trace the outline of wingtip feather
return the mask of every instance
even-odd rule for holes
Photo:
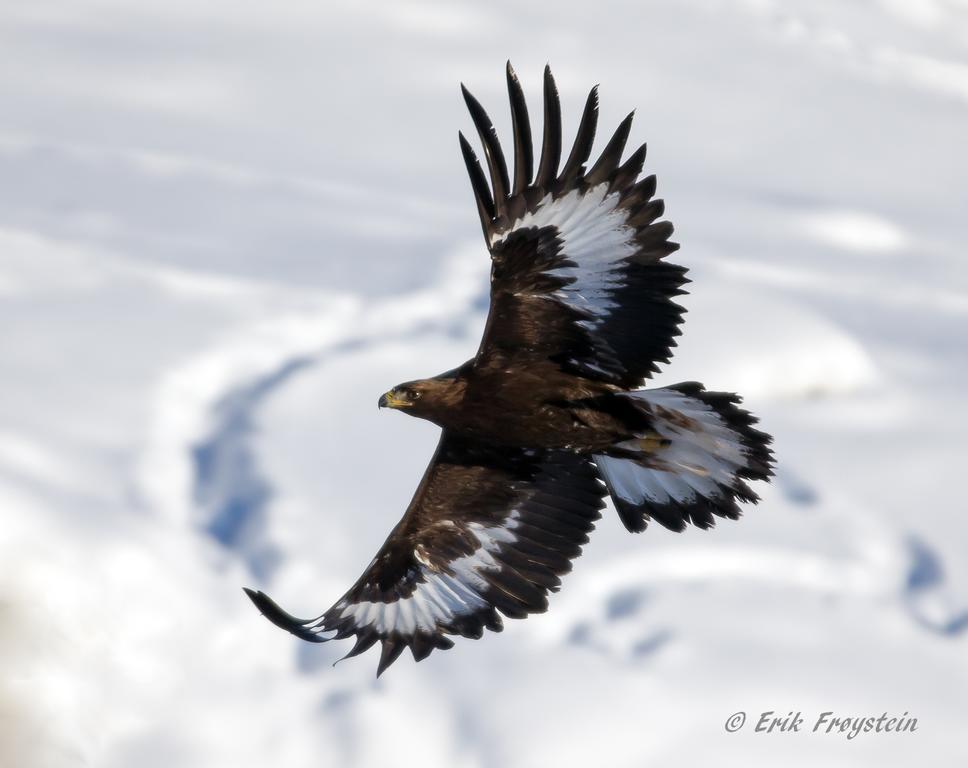
[[[572,181],[582,174],[583,167],[589,156],[593,145],[597,126],[599,102],[598,97],[598,85],[596,84],[589,92],[580,122],[574,145],[560,177],[561,182]]]
[[[505,207],[510,182],[508,176],[506,161],[498,138],[491,121],[486,111],[480,103],[462,83],[461,88],[465,103],[474,123],[483,147],[490,174],[495,209],[498,214],[502,213]]]
[[[459,143],[462,155],[472,187],[485,239],[487,239],[492,219],[495,215],[494,203],[485,177],[475,152],[463,133],[459,131]]]
[[[273,624],[304,640],[317,643],[325,642],[328,638],[324,638],[310,630],[307,625],[312,624],[314,619],[299,619],[286,612],[267,595],[262,592],[243,587],[243,590],[263,616]]]
[[[379,678],[388,667],[394,663],[401,654],[406,646],[403,642],[396,640],[390,636],[382,640],[382,645],[381,656],[377,670],[376,677]]]
[[[511,109],[513,137],[514,141],[514,179],[512,191],[512,195],[520,194],[530,183],[533,173],[533,150],[530,123],[526,102],[521,84],[509,61],[507,67],[507,86]]]
[[[544,102],[544,118],[543,141],[538,173],[534,183],[538,188],[543,189],[550,185],[557,175],[561,152],[561,120],[560,99],[555,81],[550,66],[546,65],[544,72],[543,94]]]
[[[618,167],[627,142],[634,116],[634,110],[625,117],[615,131],[598,160],[586,176],[587,183],[592,186],[606,181]]]

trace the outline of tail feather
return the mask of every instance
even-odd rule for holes
[[[651,518],[673,531],[682,531],[689,522],[703,529],[713,526],[716,517],[735,519],[742,514],[738,502],[756,503],[759,499],[746,480],[766,480],[772,476],[773,453],[769,447],[772,437],[754,428],[757,419],[738,405],[742,400],[735,394],[706,391],[700,383],[688,382],[668,387],[616,395],[630,401],[648,419],[648,429],[594,457],[623,523],[631,532],[643,532]]]

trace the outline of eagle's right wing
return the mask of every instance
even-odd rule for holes
[[[355,656],[381,641],[382,651],[377,674],[382,673],[408,646],[418,662],[435,649],[452,647],[451,635],[479,638],[485,627],[498,632],[503,627],[498,611],[514,619],[546,610],[548,591],[555,591],[600,515],[605,489],[591,460],[568,452],[486,447],[445,432],[409,507],[361,578],[336,604],[317,619],[301,620],[288,615],[263,593],[246,590],[262,613],[277,625],[306,640],[318,642],[356,635],[356,643],[347,656]]]
[[[490,312],[478,355],[478,364],[502,370],[552,363],[567,373],[627,389],[637,387],[669,359],[684,309],[672,301],[686,281],[684,268],[663,260],[679,247],[669,239],[673,231],[671,223],[659,220],[665,210],[662,200],[654,199],[655,176],[638,179],[646,157],[644,144],[622,163],[622,156],[631,125],[631,114],[622,122],[591,169],[585,167],[593,145],[598,111],[597,90],[590,92],[573,149],[560,171],[561,121],[558,93],[549,69],[545,70],[544,94],[545,110],[543,147],[537,173],[533,176],[533,153],[528,114],[520,84],[509,63],[507,73],[513,123],[515,168],[513,183],[509,180],[506,162],[491,121],[477,100],[464,88],[464,96],[483,145],[490,178],[490,187],[469,143],[461,134],[460,142],[492,260]]]

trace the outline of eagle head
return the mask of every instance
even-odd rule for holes
[[[416,407],[423,396],[425,392],[425,388],[419,385],[423,382],[417,381],[398,385],[380,396],[378,403],[378,408],[407,409]]]
[[[439,410],[447,410],[458,402],[463,393],[463,386],[456,376],[448,373],[433,378],[416,380],[399,384],[379,397],[378,406],[405,411],[412,415],[436,421],[434,417]]]

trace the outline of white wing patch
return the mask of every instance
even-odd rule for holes
[[[656,418],[653,427],[659,438],[667,440],[667,445],[657,448],[652,444],[647,450],[636,440],[620,443],[618,447],[634,452],[642,452],[655,467],[645,466],[633,459],[597,455],[595,459],[610,489],[620,498],[636,506],[646,502],[661,504],[673,501],[684,503],[695,501],[697,497],[712,498],[722,495],[721,487],[731,487],[736,477],[736,472],[747,465],[747,451],[738,432],[728,426],[720,415],[706,403],[671,389],[660,388],[629,393],[629,397],[645,401]],[[691,429],[682,425],[680,417],[684,417],[692,423]]]
[[[449,572],[433,568],[419,550],[414,551],[415,558],[421,563],[420,573],[422,577],[408,597],[387,603],[366,601],[351,603],[342,601],[335,606],[340,612],[340,618],[351,618],[358,628],[371,627],[382,635],[394,632],[405,635],[414,635],[418,630],[429,633],[459,617],[471,614],[488,605],[480,593],[490,587],[481,574],[488,571],[497,571],[503,566],[493,556],[501,544],[517,541],[513,531],[518,525],[519,512],[513,509],[502,526],[486,526],[479,523],[469,523],[468,529],[478,541],[479,547],[471,553],[446,563]]]
[[[550,194],[543,199],[533,213],[529,212],[515,223],[511,230],[493,235],[491,239],[492,247],[504,239],[514,230],[532,227],[554,226],[562,243],[562,256],[575,264],[550,271],[552,275],[574,278],[574,281],[554,294],[555,299],[586,314],[591,329],[605,320],[616,305],[612,298],[614,289],[621,286],[622,276],[618,269],[622,260],[636,253],[634,229],[628,226],[626,213],[617,207],[621,196],[617,193],[608,194],[608,183],[603,183],[584,192],[574,190],[554,200]]]

